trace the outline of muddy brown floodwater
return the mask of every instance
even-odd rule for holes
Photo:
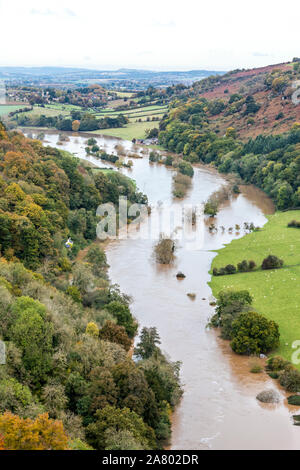
[[[184,395],[173,415],[172,449],[300,449],[300,427],[293,426],[291,418],[292,410],[286,404],[286,398],[282,390],[282,402],[276,406],[260,404],[255,397],[263,389],[277,386],[266,374],[250,374],[251,359],[235,355],[230,351],[229,344],[218,337],[218,332],[206,328],[208,319],[213,313],[213,308],[209,305],[212,295],[208,282],[210,278],[209,271],[215,251],[233,239],[244,235],[244,231],[228,233],[228,228],[252,222],[257,226],[262,226],[266,221],[265,213],[271,213],[274,209],[269,199],[254,187],[243,187],[242,193],[223,207],[214,222],[217,227],[225,226],[225,232],[219,229],[217,233],[210,233],[206,224],[199,218],[195,235],[199,235],[197,244],[181,239],[182,227],[178,226],[176,232],[178,237],[175,263],[171,266],[160,266],[155,263],[152,256],[154,243],[153,236],[157,237],[162,229],[160,222],[169,218],[168,208],[173,202],[171,193],[173,170],[157,164],[150,164],[146,158],[134,160],[133,169],[121,171],[135,180],[140,190],[146,193],[153,208],[151,216],[141,224],[141,229],[147,224],[151,224],[152,238],[139,239],[136,232],[128,238],[111,242],[106,250],[110,268],[110,277],[114,283],[118,283],[123,291],[133,296],[132,311],[141,326],[156,326],[161,337],[162,348],[172,360],[182,362],[181,377],[184,387]],[[175,202],[175,207],[180,208],[185,204],[195,205],[202,202],[225,182],[222,176],[210,169],[197,167],[195,171],[192,187],[184,200]],[[70,136],[70,141],[59,147],[76,153],[78,157],[85,158],[84,145],[86,138]],[[100,146],[105,146],[106,151],[112,151],[119,140],[107,137],[97,137]],[[56,145],[58,134],[47,133],[44,139],[52,145]],[[187,276],[183,281],[177,281],[176,274],[179,269]],[[131,150],[132,144],[123,140],[122,144],[127,150]],[[186,293],[196,293],[196,298],[193,302]],[[91,162],[104,166],[99,160],[88,157]]]

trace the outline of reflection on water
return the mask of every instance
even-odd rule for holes
[[[286,406],[282,391],[282,402],[275,407],[262,405],[254,397],[265,388],[275,387],[274,383],[266,374],[250,374],[250,359],[232,354],[228,343],[219,339],[217,332],[206,330],[207,321],[214,311],[210,305],[211,291],[207,283],[210,279],[209,271],[212,260],[215,255],[212,251],[220,248],[231,240],[244,235],[243,222],[254,223],[257,227],[267,222],[264,214],[273,212],[273,206],[265,195],[253,187],[243,187],[242,193],[225,205],[213,221],[219,231],[210,233],[206,225],[199,221],[197,230],[203,229],[204,234],[201,247],[194,248],[179,239],[175,263],[171,266],[157,266],[152,257],[154,240],[130,238],[111,242],[107,249],[111,280],[120,284],[122,290],[133,296],[132,310],[141,326],[156,326],[161,336],[163,348],[173,360],[182,362],[182,380],[185,392],[182,400],[173,416],[172,449],[300,449],[300,428],[292,425],[290,418],[291,409]],[[163,201],[162,212],[172,203],[171,191],[173,170],[160,165],[151,165],[146,158],[135,160],[132,170],[121,170],[136,180],[139,189],[147,194],[151,204],[156,207],[158,201]],[[181,206],[185,203],[194,205],[202,202],[225,182],[218,173],[206,168],[196,168],[192,187],[185,199],[174,204]],[[85,138],[79,136],[60,146],[84,158]],[[99,139],[98,145],[105,145],[108,152],[120,141],[113,138],[105,137]],[[154,209],[150,217],[154,231],[159,236],[159,226],[156,221],[158,209]],[[58,134],[47,134],[45,139],[53,145],[57,142]],[[180,269],[187,277],[179,282],[175,276]],[[228,227],[241,226],[240,232],[228,233]],[[197,298],[192,302],[186,293],[195,293]],[[130,151],[131,142],[121,142]],[[95,159],[88,158],[92,163]],[[225,226],[224,231],[219,228]]]

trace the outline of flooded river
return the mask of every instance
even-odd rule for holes
[[[272,212],[272,204],[261,192],[246,186],[241,193],[221,209],[214,223],[218,227],[224,226],[226,230],[212,233],[208,230],[208,224],[200,220],[196,227],[201,233],[199,244],[187,243],[179,237],[174,266],[158,266],[152,258],[154,239],[139,239],[135,236],[111,242],[107,249],[107,254],[112,282],[120,284],[121,290],[133,296],[132,311],[141,326],[156,326],[161,337],[161,347],[173,361],[182,361],[181,376],[184,387],[184,396],[173,416],[173,429],[171,449],[300,449],[300,428],[292,425],[291,410],[287,407],[283,391],[281,404],[275,405],[263,405],[256,400],[255,395],[266,388],[275,387],[274,381],[264,374],[250,374],[251,359],[231,354],[228,342],[220,340],[217,332],[206,328],[208,319],[213,313],[213,309],[209,304],[213,298],[208,283],[210,266],[216,250],[233,239],[244,235],[244,231],[228,233],[228,228],[252,222],[257,226],[262,226],[266,221],[265,214]],[[172,201],[172,184],[173,170],[158,164],[149,164],[147,156],[142,159],[135,159],[132,170],[122,169],[123,173],[136,180],[138,188],[147,195],[153,208],[151,216],[144,223],[152,223],[151,232],[158,237],[160,231],[159,220],[168,216],[168,208],[174,201],[177,208],[187,204],[199,204],[224,183],[223,177],[211,169],[199,167],[195,169],[192,186],[184,200]],[[78,157],[85,158],[85,137],[72,136],[60,148],[74,152]],[[98,145],[111,153],[120,141],[109,137],[97,137]],[[47,133],[44,140],[55,147],[59,134]],[[187,276],[183,281],[178,281],[175,274],[180,270]],[[121,141],[122,145],[129,151],[132,143]],[[88,157],[91,162],[103,166],[100,160]],[[196,293],[195,301],[189,298],[186,293]],[[177,234],[182,232],[179,226]]]

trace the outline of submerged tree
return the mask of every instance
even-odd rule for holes
[[[175,242],[170,238],[166,238],[161,234],[159,240],[155,246],[154,249],[155,256],[157,263],[165,264],[169,264],[174,260]]]

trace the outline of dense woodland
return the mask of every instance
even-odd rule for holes
[[[79,160],[59,150],[44,146],[38,141],[30,140],[18,133],[7,133],[2,124],[0,130],[0,243],[1,247],[0,270],[0,338],[6,344],[6,364],[0,366],[0,449],[159,449],[170,436],[170,413],[182,395],[179,377],[179,364],[169,362],[159,349],[159,337],[155,328],[143,328],[137,348],[132,351],[132,342],[137,330],[137,324],[130,311],[130,298],[108,280],[105,253],[97,243],[92,244],[79,260],[76,256],[79,250],[94,241],[96,233],[96,209],[99,203],[109,201],[117,203],[119,195],[125,195],[134,203],[146,198],[137,192],[132,181],[116,172],[93,174],[89,168],[82,166]],[[74,240],[73,248],[68,250],[64,242],[70,236]]]

